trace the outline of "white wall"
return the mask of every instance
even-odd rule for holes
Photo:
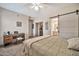
[[[62,14],[70,12],[77,10],[79,10],[79,5],[69,5],[71,6],[67,6],[60,8],[59,8],[57,12],[59,13],[57,14]]]
[[[1,8],[0,10],[0,37],[1,35]]]
[[[33,31],[32,27],[33,21],[31,20],[29,20],[29,36],[33,36]]]
[[[0,8],[0,45],[4,44],[3,43],[3,41],[1,35],[1,14],[2,12]]]
[[[5,9],[2,9],[1,17],[1,21],[2,25],[1,23],[2,28],[0,29],[2,30],[1,33],[3,37],[4,32],[10,31],[12,34],[14,31],[18,31],[20,33],[25,33],[25,35],[28,35],[29,34],[28,29],[28,17],[27,16],[16,13],[9,11]],[[21,21],[22,23],[22,27],[17,27],[16,24],[17,21]]]

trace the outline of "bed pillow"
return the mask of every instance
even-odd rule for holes
[[[68,47],[66,48],[77,50],[79,50],[79,38],[74,38],[67,40],[68,42]]]

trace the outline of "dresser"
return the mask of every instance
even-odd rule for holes
[[[4,44],[4,45],[7,44],[12,43],[16,43],[20,41],[21,42],[25,40],[25,34],[24,33],[21,33],[17,34],[5,35],[3,36]]]
[[[12,42],[13,36],[11,35],[5,35],[3,36],[4,42],[4,44],[8,44]]]

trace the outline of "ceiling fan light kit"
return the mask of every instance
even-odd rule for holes
[[[32,7],[35,11],[39,11],[41,9],[39,8],[43,8],[44,7],[39,4],[41,3],[33,3],[33,7],[32,5],[31,9]]]

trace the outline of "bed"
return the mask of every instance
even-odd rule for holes
[[[70,49],[67,48],[68,42],[67,43],[66,39],[63,39],[57,36],[46,36],[44,37],[43,37],[39,38],[41,37],[37,38],[28,40],[24,42],[24,51],[26,55],[33,56],[79,56],[79,51],[74,50]]]

